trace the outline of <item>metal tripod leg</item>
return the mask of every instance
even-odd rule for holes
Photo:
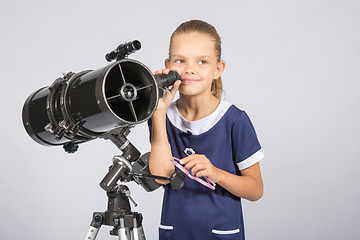
[[[95,240],[99,230],[104,221],[104,217],[102,215],[98,214],[94,214],[93,218],[88,231],[86,235],[85,240]]]
[[[133,219],[133,223],[131,224],[132,226],[127,225],[125,222],[123,217],[119,217],[119,225],[118,234],[119,240],[146,240],[142,225],[142,215],[139,213],[133,213],[132,215]]]
[[[85,240],[95,240],[98,232],[99,230],[99,228],[97,228],[90,226],[85,238]]]
[[[128,238],[131,238],[129,228],[125,227],[124,217],[120,217],[119,222],[120,220],[120,227],[118,231],[118,239],[121,240],[131,240]]]
[[[134,225],[132,229],[131,230],[131,235],[133,240],[146,240],[144,230],[143,232],[142,221],[142,215],[138,213],[134,213],[134,221],[133,225]]]

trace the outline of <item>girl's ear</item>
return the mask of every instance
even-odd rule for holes
[[[214,79],[218,79],[222,74],[225,68],[225,61],[219,61],[217,65],[217,71],[216,71]]]
[[[169,59],[166,59],[165,62],[165,68],[168,69],[169,69],[169,64],[170,66]]]

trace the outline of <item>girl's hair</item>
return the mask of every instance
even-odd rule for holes
[[[215,28],[210,24],[204,21],[200,20],[189,20],[191,21],[184,22],[178,26],[171,36],[170,41],[169,51],[169,55],[170,55],[170,51],[173,38],[177,35],[182,33],[186,33],[195,32],[202,33],[208,35],[214,43],[216,52],[217,54],[218,61],[222,60],[221,59],[221,39]],[[222,86],[222,80],[220,76],[218,79],[214,79],[212,83],[211,90],[212,94],[219,99],[221,99],[223,91]]]

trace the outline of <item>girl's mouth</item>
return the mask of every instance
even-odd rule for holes
[[[187,78],[180,80],[183,82],[181,83],[188,84],[195,83],[201,81],[198,79],[192,79]]]

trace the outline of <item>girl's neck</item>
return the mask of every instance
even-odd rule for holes
[[[208,97],[201,97],[203,98],[197,97],[180,96],[180,97],[176,104],[178,110],[182,117],[186,119],[188,121],[194,121],[199,120],[208,116],[213,112],[215,111],[220,102],[220,100],[216,98],[216,97],[212,95]]]

